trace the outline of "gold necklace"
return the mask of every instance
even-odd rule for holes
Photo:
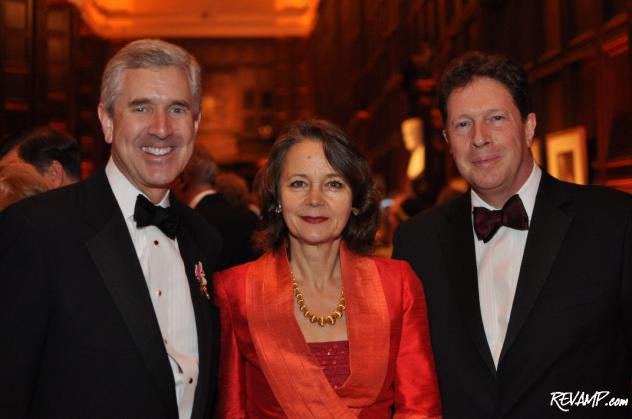
[[[323,328],[327,324],[335,325],[337,319],[342,317],[346,308],[343,289],[341,291],[341,295],[336,308],[329,316],[319,316],[310,311],[306,305],[304,299],[304,297],[297,284],[293,271],[290,266],[290,270],[292,278],[292,285],[297,304],[299,309],[307,319],[309,319],[311,323],[316,323]]]

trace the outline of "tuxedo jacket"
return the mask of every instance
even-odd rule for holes
[[[3,418],[178,418],[174,379],[144,276],[125,222],[104,172],[100,172],[89,180],[25,200],[0,213],[0,359],[4,360],[0,380],[0,411]],[[189,208],[172,200],[180,208],[182,216],[177,238],[190,287],[197,329],[199,353],[199,375],[191,418],[209,418],[213,409],[218,354],[219,318],[215,305],[201,294],[194,272],[195,263],[202,262],[209,279],[219,251],[219,239],[213,229]]]
[[[630,398],[632,320],[632,198],[626,194],[600,187],[582,186],[561,182],[543,172],[535,203],[503,348],[496,369],[486,338],[480,310],[470,197],[469,192],[451,202],[418,215],[399,227],[394,238],[394,257],[408,260],[423,282],[427,300],[432,341],[445,418],[609,418],[628,417],[630,409],[604,406],[611,397]],[[552,392],[584,393],[591,397],[597,391],[609,391],[609,396],[596,407],[561,406],[570,410],[567,414],[552,399]]]
[[[257,255],[252,245],[252,235],[258,223],[258,217],[251,211],[246,208],[240,208],[232,205],[219,192],[205,196],[199,203],[194,210],[215,228],[222,238],[222,250],[218,263],[217,270],[221,270],[247,262],[256,259]]]

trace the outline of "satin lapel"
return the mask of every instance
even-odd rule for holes
[[[388,366],[390,339],[390,324],[388,308],[382,285],[381,279],[375,263],[371,258],[354,255],[342,244],[340,252],[342,276],[345,295],[351,373],[347,381],[337,391],[338,395],[343,398],[348,406],[354,408],[359,408],[373,404],[376,400],[383,386]]]
[[[86,212],[89,223],[95,228],[96,232],[86,243],[88,251],[125,322],[147,368],[155,378],[155,382],[171,417],[178,417],[175,386],[171,369],[151,300],[143,274],[125,222],[104,174],[100,174],[86,184]]]
[[[447,273],[457,300],[459,307],[461,307],[463,319],[477,349],[491,373],[495,376],[496,371],[485,333],[481,315],[477,275],[477,269],[471,218],[470,192],[468,192],[456,200],[446,215],[446,223],[440,234],[440,239]]]
[[[206,261],[208,260],[196,245],[188,228],[188,223],[183,223],[177,234],[178,245],[188,279],[194,311],[198,339],[199,371],[192,414],[192,419],[200,419],[204,417],[206,404],[213,402],[209,398],[215,391],[217,371],[217,361],[219,354],[218,342],[219,330],[219,319],[217,310],[214,304],[203,296],[197,279],[195,275],[195,265],[201,261],[204,268],[207,281],[211,280],[212,274],[212,266]],[[212,286],[209,282],[207,288],[210,294]]]
[[[564,204],[569,202],[570,198],[566,192],[560,188],[560,183],[549,175],[543,172],[529,229],[513,304],[505,340],[499,361],[501,367],[503,357],[511,347],[531,311],[555,261],[561,245],[573,218],[559,208]]]
[[[250,333],[260,365],[277,401],[283,409],[288,418],[349,419],[356,418],[333,390],[316,360],[311,354],[294,316],[294,303],[288,259],[283,250],[274,254],[265,255],[252,265],[247,274],[246,293],[247,316]]]

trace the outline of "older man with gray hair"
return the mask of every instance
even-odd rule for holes
[[[20,202],[0,215],[0,358],[6,361],[0,380],[0,410],[6,418],[207,418],[212,416],[217,358],[218,316],[207,285],[221,248],[217,233],[192,210],[174,200],[168,188],[190,160],[200,119],[200,69],[194,58],[182,48],[160,40],[138,40],[127,45],[110,60],[104,72],[98,113],[106,142],[111,144],[111,157],[105,169],[86,181]]]

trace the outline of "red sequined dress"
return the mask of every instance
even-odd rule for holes
[[[317,360],[329,382],[334,389],[339,388],[345,381],[350,374],[349,357],[349,346],[348,341],[343,341],[317,342],[308,343],[311,352]]]

